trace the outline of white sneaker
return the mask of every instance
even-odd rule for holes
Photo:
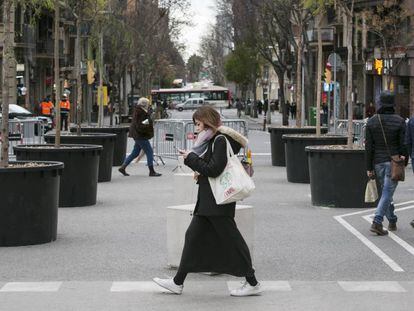
[[[182,294],[183,289],[183,285],[176,285],[173,279],[171,278],[169,279],[153,278],[153,281],[158,285],[165,289],[166,289],[175,294],[180,295]]]
[[[261,294],[263,290],[259,282],[256,286],[251,286],[246,280],[241,287],[233,290],[231,290],[230,295],[232,296],[241,297],[248,296],[259,295]]]

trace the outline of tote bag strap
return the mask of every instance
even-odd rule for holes
[[[217,138],[222,137],[226,140],[226,145],[227,153],[226,151],[227,157],[228,158],[233,157],[234,155],[234,153],[229,141],[228,140],[224,135],[219,135],[214,139],[212,147],[212,151],[214,152],[214,145],[217,139]]]

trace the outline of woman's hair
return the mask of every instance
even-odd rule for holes
[[[199,108],[195,111],[192,118],[195,124],[196,120],[203,122],[206,127],[214,130],[218,130],[216,129],[221,126],[221,121],[220,114],[212,107],[207,105]]]

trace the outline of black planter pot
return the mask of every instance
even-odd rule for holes
[[[285,134],[316,134],[316,127],[305,127],[301,128],[293,127],[275,126],[275,127],[271,126],[267,129],[270,133],[272,164],[274,166],[286,166],[285,157],[285,146],[282,137]],[[321,128],[321,132],[324,134],[327,133],[327,128]]]
[[[0,188],[2,191],[0,209],[0,246],[18,246],[48,243],[56,240],[57,232],[59,191],[60,176],[64,167],[64,163],[54,162],[37,162],[36,166],[15,168],[17,167],[0,168]],[[16,164],[23,164],[26,162],[10,162],[11,165]]]
[[[100,155],[103,147],[95,145],[63,145],[59,148],[54,148],[53,145],[20,145],[13,148],[18,160],[58,161],[64,163],[64,169],[60,181],[59,207],[78,207],[95,205],[97,197],[97,189],[99,162]]]
[[[320,138],[313,134],[299,134],[297,135],[283,135],[282,138],[285,143],[285,154],[287,178],[288,181],[294,183],[310,183],[309,172],[309,168],[307,154],[305,150],[305,146],[322,145],[338,145],[347,143],[347,136],[322,135]]]
[[[116,136],[115,134],[100,133],[84,133],[78,137],[76,134],[65,134],[61,135],[61,144],[76,144],[99,145],[103,147],[103,149],[100,155],[99,164],[98,182],[106,182],[111,181],[114,146],[115,142]],[[46,134],[45,137],[45,142],[54,144],[55,140],[55,134]]]
[[[129,126],[116,126],[112,127],[82,127],[81,129],[82,133],[90,133],[88,132],[97,133],[107,133],[116,134],[116,138],[114,148],[113,162],[113,166],[121,166],[125,158],[126,153],[127,149],[127,142],[128,136]],[[70,131],[72,132],[76,132],[77,128],[71,128]]]
[[[312,146],[305,149],[308,155],[312,204],[318,206],[322,206],[348,208],[358,208],[375,206],[375,203],[365,203],[365,190],[367,181],[365,155],[364,149],[349,149],[345,146],[341,146],[342,149],[338,148],[334,149],[334,146]]]

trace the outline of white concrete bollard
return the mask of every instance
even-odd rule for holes
[[[167,238],[168,260],[168,265],[171,267],[178,267],[181,259],[181,255],[184,245],[185,233],[192,219],[192,214],[196,203],[192,204],[170,206],[167,207]],[[254,211],[252,206],[244,205],[236,205],[236,215],[235,219],[237,226],[245,240],[248,246],[252,256],[253,256],[254,237]]]

